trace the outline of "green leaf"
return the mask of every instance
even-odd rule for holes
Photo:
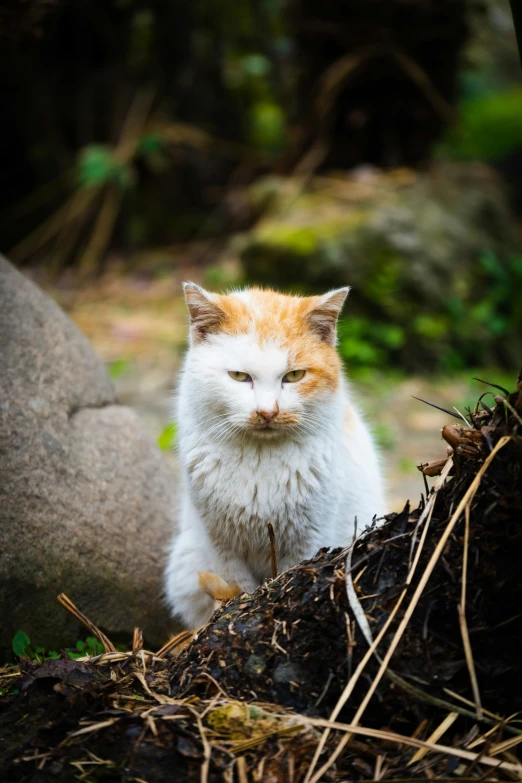
[[[99,642],[97,638],[93,637],[87,637],[86,641],[86,645],[87,649],[86,650],[87,654],[93,657],[101,654],[105,651],[103,645]]]
[[[162,451],[166,451],[170,449],[175,442],[176,434],[177,429],[175,423],[169,423],[164,429],[158,438],[157,443],[159,447]]]
[[[130,359],[126,358],[122,358],[111,361],[108,367],[108,372],[109,376],[112,380],[116,380],[118,378],[126,371],[130,364]]]
[[[77,165],[77,177],[80,185],[86,187],[99,187],[112,182],[124,188],[128,187],[133,184],[134,174],[130,165],[119,160],[114,153],[113,149],[107,145],[99,144],[91,144],[82,149],[79,154]]]
[[[245,73],[251,76],[265,76],[271,71],[271,63],[264,55],[257,53],[253,53],[243,57],[241,61],[241,65]]]
[[[13,638],[12,643],[12,648],[15,655],[19,657],[26,655],[30,646],[31,642],[30,638],[26,633],[22,631],[18,631]]]
[[[250,142],[257,148],[272,152],[276,152],[282,147],[285,135],[285,119],[281,107],[274,103],[268,101],[264,101],[255,104],[251,107],[248,118]]]
[[[137,153],[146,157],[150,155],[155,155],[162,152],[165,145],[162,135],[158,133],[150,133],[142,136],[137,146]]]
[[[85,649],[85,643],[82,641],[80,640],[76,642],[76,649],[81,652],[83,652]]]

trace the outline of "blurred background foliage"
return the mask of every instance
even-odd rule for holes
[[[196,0],[23,0],[8,0],[0,11],[0,89],[4,120],[0,128],[2,247],[18,263],[82,286],[113,269],[154,279],[187,272],[217,288],[242,282],[267,284],[307,292],[349,282],[354,289],[340,333],[340,349],[350,367],[449,371],[484,364],[514,367],[520,360],[522,344],[520,218],[522,207],[522,86],[509,5],[506,0]]]

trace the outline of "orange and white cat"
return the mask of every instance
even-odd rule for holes
[[[214,608],[214,600],[200,585],[198,572],[211,572],[246,592],[252,592],[272,573],[267,523],[274,526],[280,571],[314,555],[323,546],[346,546],[352,541],[356,517],[359,531],[385,512],[379,459],[369,430],[351,400],[336,349],[336,322],[349,289],[338,289],[321,296],[300,297],[254,288],[225,295],[212,294],[189,282],[184,287],[190,318],[190,344],[181,375],[177,399],[178,442],[183,484],[180,526],[172,541],[166,573],[166,595],[172,611],[192,628],[205,624]]]

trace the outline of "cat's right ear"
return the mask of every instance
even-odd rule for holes
[[[205,339],[207,335],[219,331],[220,326],[225,316],[224,312],[218,304],[215,296],[196,284],[191,282],[185,282],[183,287],[190,318],[191,335],[193,343],[198,343]]]

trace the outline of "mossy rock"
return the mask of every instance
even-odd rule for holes
[[[312,293],[347,284],[354,288],[347,309],[346,358],[353,359],[350,340],[359,339],[356,352],[362,364],[378,364],[385,360],[411,368],[436,363],[445,368],[472,363],[476,350],[487,354],[480,359],[503,363],[513,362],[522,349],[519,337],[511,341],[512,349],[498,343],[509,334],[520,334],[515,295],[522,287],[522,262],[516,254],[512,219],[501,187],[493,171],[481,164],[435,164],[429,171],[418,173],[403,169],[386,173],[367,168],[351,175],[343,174],[314,178],[305,186],[299,181],[268,178],[251,187],[251,201],[264,215],[253,230],[235,241],[248,281]],[[369,357],[362,349],[362,332],[374,349]]]

